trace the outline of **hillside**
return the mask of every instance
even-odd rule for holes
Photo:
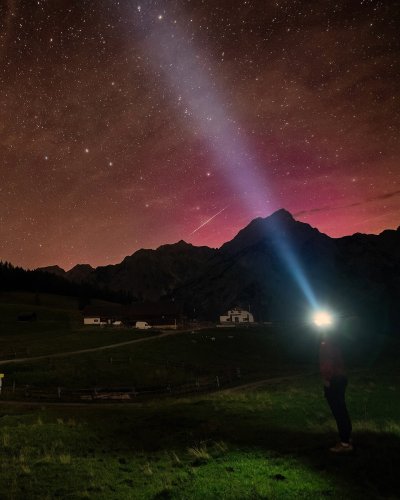
[[[322,395],[322,384],[317,369],[317,338],[308,336],[308,360],[289,356],[279,331],[265,326],[257,328],[184,332],[169,338],[154,338],[149,342],[116,349],[53,359],[32,360],[3,366],[2,419],[0,438],[6,460],[0,470],[0,498],[7,498],[194,498],[248,498],[396,498],[400,432],[398,421],[400,399],[395,397],[399,386],[398,341],[384,337],[375,362],[356,363],[349,358],[350,380],[347,398],[352,417],[356,450],[351,458],[330,456],[327,450],[337,437],[332,417]],[[136,335],[131,329],[78,328],[77,303],[70,298],[40,296],[42,305],[37,307],[35,294],[6,294],[1,300],[2,343],[15,347],[15,340],[29,348],[31,354],[73,349],[73,345],[104,344],[122,336]],[[104,388],[117,392],[134,387],[139,392],[130,400],[103,400]],[[15,323],[15,312],[34,307],[38,315],[37,325]],[[191,381],[191,393],[180,393],[176,390]],[[70,401],[70,388],[79,399]],[[380,456],[380,461],[371,460],[371,456]],[[98,399],[87,399],[90,393]],[[202,390],[196,389],[196,380]]]
[[[77,266],[64,275],[71,280],[81,280],[83,274],[90,282],[112,289],[125,289],[141,299],[154,300],[164,297],[174,297],[185,302],[187,316],[215,320],[221,312],[234,305],[250,306],[258,320],[288,320],[303,316],[310,307],[310,302],[306,300],[304,289],[309,288],[319,304],[329,304],[343,315],[356,316],[367,324],[377,327],[384,331],[399,329],[400,317],[397,305],[400,300],[400,229],[385,231],[379,235],[357,234],[336,239],[331,238],[307,224],[295,220],[290,213],[280,209],[269,217],[255,219],[234,238],[216,250],[205,247],[195,247],[182,241],[173,245],[164,245],[155,250],[140,250],[127,257],[119,264],[92,269],[88,266]],[[60,268],[47,268],[48,271],[60,273]]]
[[[75,297],[50,294],[43,294],[24,292],[1,292],[0,297],[0,360],[38,356],[60,352],[71,351],[131,340],[139,337],[141,333],[130,329],[115,328],[109,329],[100,329],[99,327],[83,326],[83,318],[79,306],[79,299]],[[36,321],[18,321],[19,314],[28,312],[36,314]],[[109,306],[114,304],[103,300],[92,299],[92,306]],[[30,383],[28,376],[24,383]]]
[[[268,218],[254,220],[232,240],[221,247],[213,260],[208,263],[201,278],[186,285],[176,292],[177,297],[185,298],[188,306],[204,311],[204,315],[214,315],[236,303],[246,307],[249,303],[258,320],[286,321],[304,316],[310,305],[299,283],[302,278],[309,286],[320,305],[328,304],[344,316],[356,316],[355,320],[384,331],[399,329],[398,305],[400,298],[400,231],[386,231],[380,235],[357,235],[336,239],[331,238],[308,225],[294,220],[288,212],[280,211]]]

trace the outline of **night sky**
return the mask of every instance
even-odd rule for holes
[[[152,248],[183,239],[196,245],[218,246],[230,239],[254,217],[265,217],[283,206],[301,220],[334,237],[360,232],[376,233],[400,225],[400,119],[399,96],[400,74],[400,4],[394,1],[199,0],[163,1],[62,0],[42,1],[0,0],[0,259],[30,268],[57,264],[67,269],[78,263],[101,265],[118,262],[140,248]]]

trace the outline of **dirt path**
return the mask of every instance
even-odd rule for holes
[[[53,358],[58,358],[65,357],[111,349],[129,345],[137,343],[140,343],[162,338],[174,336],[185,333],[186,332],[181,330],[177,331],[168,332],[157,335],[146,337],[141,338],[133,340],[91,348],[88,348],[75,351],[63,352],[49,354],[32,357],[18,358],[3,360],[0,361],[0,365],[6,365],[16,363],[20,363],[46,359]]]

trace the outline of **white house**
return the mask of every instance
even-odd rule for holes
[[[97,325],[106,324],[105,322],[101,322],[100,319],[100,317],[84,317],[84,325]]]
[[[248,311],[242,309],[237,307],[228,311],[226,315],[220,315],[220,323],[226,324],[245,323],[254,323],[254,318],[252,314]]]
[[[96,317],[90,316],[88,317],[84,317],[84,325],[111,325],[120,326],[122,325],[122,321],[114,319],[106,318],[98,316]]]

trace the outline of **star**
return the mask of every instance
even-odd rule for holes
[[[5,207],[1,214],[1,259],[28,267],[55,264],[71,266],[84,260],[94,265],[106,265],[141,248],[152,248],[179,240],[224,206],[230,208],[188,238],[192,244],[220,247],[255,217],[265,217],[282,206],[292,213],[307,213],[307,223],[334,237],[360,232],[378,233],[399,226],[400,200],[399,194],[400,120],[397,76],[400,70],[397,2],[311,2],[299,11],[300,2],[282,2],[209,0],[161,3],[91,2],[89,10],[84,2],[57,1],[57,10],[47,3],[8,1],[5,8],[0,54],[1,66],[0,121],[2,128],[0,155],[1,198]],[[65,228],[65,236],[60,238],[59,227]],[[107,238],[98,239],[107,227]],[[35,220],[35,232],[27,214]]]

